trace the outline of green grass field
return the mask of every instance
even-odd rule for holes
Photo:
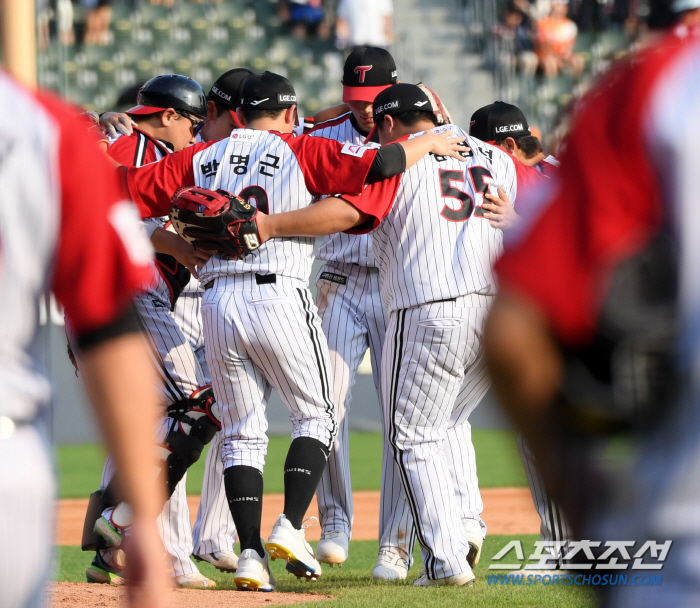
[[[370,607],[393,608],[455,608],[469,606],[484,608],[551,608],[592,608],[596,605],[589,589],[573,586],[520,586],[488,585],[487,570],[491,557],[509,541],[515,538],[522,539],[524,547],[531,547],[537,536],[520,536],[516,537],[492,536],[485,543],[481,560],[476,569],[477,581],[473,586],[465,588],[413,588],[412,583],[418,576],[420,568],[420,552],[415,552],[415,564],[405,582],[379,582],[371,579],[371,569],[376,559],[378,545],[377,541],[352,541],[348,560],[341,569],[324,567],[321,579],[315,583],[300,582],[284,570],[284,563],[280,560],[272,562],[272,570],[281,592],[315,592],[332,595],[337,599],[330,605],[334,608],[363,608]],[[78,547],[61,547],[57,581],[84,581],[84,572],[90,557]],[[234,588],[233,575],[220,573],[208,564],[198,564],[201,572],[217,582],[217,589],[212,591],[211,608],[215,608],[217,590]],[[317,602],[298,606],[320,606]],[[203,604],[202,608],[210,608]]]
[[[514,433],[508,431],[494,430],[473,430],[473,437],[477,458],[477,468],[481,487],[526,486],[527,482],[517,450]],[[60,486],[58,495],[63,498],[88,497],[98,486],[105,457],[104,451],[100,446],[88,444],[58,447],[57,455]],[[378,490],[380,486],[382,439],[379,433],[350,433],[350,456],[354,490]],[[272,437],[269,444],[265,475],[265,493],[283,492],[283,464],[291,439],[287,437]],[[189,494],[199,494],[203,480],[204,456],[188,471],[187,488]]]
[[[371,570],[375,562],[378,548],[378,541],[352,541],[348,560],[342,569],[325,568],[322,579],[314,584],[301,583],[284,571],[284,564],[278,560],[271,565],[278,582],[278,590],[286,592],[313,591],[332,595],[337,599],[331,604],[335,608],[354,608],[365,607],[398,608],[415,607],[446,608],[472,606],[483,608],[518,607],[586,608],[595,606],[591,592],[572,586],[500,586],[487,584],[487,568],[493,555],[513,538],[519,538],[530,548],[536,536],[490,536],[485,543],[481,561],[476,570],[478,582],[470,588],[413,588],[412,584],[420,570],[420,553],[416,551],[416,563],[405,583],[382,583],[371,580]],[[526,486],[526,478],[518,455],[514,436],[511,432],[492,430],[474,430],[473,435],[481,487]],[[98,445],[61,446],[57,453],[61,497],[86,497],[98,486],[105,453]],[[381,435],[369,433],[355,433],[350,436],[353,485],[356,490],[377,490],[380,486],[381,462]],[[265,492],[283,492],[282,469],[290,439],[286,437],[273,437],[270,442],[265,477]],[[91,558],[78,547],[59,547],[57,577],[59,581],[85,581],[84,572]],[[202,573],[216,581],[219,589],[234,589],[233,576],[218,572],[207,564],[199,564]],[[203,474],[203,458],[188,474],[188,493],[199,494]],[[216,596],[212,595],[211,607],[216,606]]]

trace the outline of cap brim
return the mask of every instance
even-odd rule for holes
[[[349,101],[364,101],[372,103],[378,94],[393,85],[370,87],[353,87],[345,85],[343,87],[343,94],[342,101],[346,102]]]
[[[127,114],[143,115],[147,114],[151,114],[164,111],[167,108],[161,108],[141,105],[137,105],[130,109],[125,112]]]

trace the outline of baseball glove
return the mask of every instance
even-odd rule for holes
[[[167,254],[155,253],[155,259],[156,267],[166,283],[170,293],[171,309],[169,310],[174,311],[176,301],[191,279],[191,275],[190,271],[172,256]]]
[[[226,258],[241,258],[251,253],[261,245],[256,219],[258,210],[242,199],[222,189],[215,191],[197,187],[188,187],[180,190],[174,194],[171,200],[170,217],[172,225],[180,236],[199,250],[218,253]]]

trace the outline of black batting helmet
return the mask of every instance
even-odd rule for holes
[[[205,119],[207,111],[205,94],[201,86],[194,80],[185,76],[174,74],[157,76],[147,81],[138,93],[137,101],[138,105],[125,112],[129,114],[143,115],[156,113],[168,108],[187,112],[201,119]]]

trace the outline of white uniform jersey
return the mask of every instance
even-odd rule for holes
[[[318,258],[329,262],[351,263],[371,267],[376,267],[373,250],[371,234],[356,235],[344,233],[336,233],[323,238],[317,253]],[[351,118],[353,113],[349,112],[339,117],[319,124],[307,133],[311,136],[324,137],[344,143],[349,142],[354,144],[361,145],[365,142],[365,136],[356,129]]]
[[[274,133],[249,130],[238,130],[233,133],[238,136],[223,140],[195,155],[194,162],[200,169],[195,175],[196,186],[214,189],[222,188],[243,197],[249,195],[255,198],[256,207],[267,213],[279,213],[304,208],[313,202],[314,196],[307,190],[302,170],[287,143]],[[216,255],[211,258],[200,274],[200,280],[205,283],[215,277],[250,272],[268,274],[278,274],[307,281],[309,276],[313,259],[315,238],[272,239],[250,255],[241,260],[228,260]],[[219,165],[217,172],[207,171],[215,162]]]
[[[374,147],[338,143],[330,139],[237,128],[228,139],[206,144],[197,144],[128,175],[130,191],[145,217],[169,208],[169,199],[178,188],[185,186],[197,186],[210,189],[224,189],[245,199],[265,213],[278,213],[305,208],[319,196],[333,192],[361,192],[367,174],[376,154]],[[314,238],[298,238],[271,239],[242,260],[230,260],[214,254],[200,272],[200,281],[206,283],[218,277],[253,273],[278,275],[307,283],[314,254]]]
[[[516,170],[513,161],[502,150],[470,137],[460,128],[454,125],[436,127],[435,132],[450,130],[466,139],[471,152],[464,163],[452,157],[428,155],[401,175],[393,179],[399,182],[391,209],[374,233],[374,252],[380,271],[383,300],[389,312],[422,304],[473,294],[492,295],[497,291],[492,267],[502,250],[502,230],[491,227],[483,215],[484,192],[490,187],[501,186],[513,202],[517,194]]]

